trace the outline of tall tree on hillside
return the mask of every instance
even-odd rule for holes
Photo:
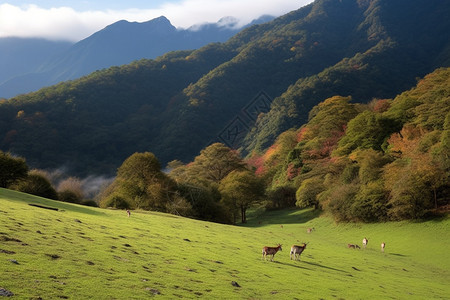
[[[305,207],[314,206],[315,210],[319,208],[319,204],[318,195],[326,189],[323,184],[323,180],[319,177],[315,177],[304,180],[299,188],[296,193],[296,198],[297,200],[296,205],[303,208]]]
[[[143,153],[135,153],[125,160],[118,170],[116,179],[113,183],[114,187],[112,196],[120,195],[130,203],[131,207],[135,208],[146,209],[161,211],[166,211],[166,206],[170,199],[170,192],[174,184],[161,170],[160,164],[155,155],[149,152]]]
[[[189,169],[190,172],[205,179],[210,182],[218,183],[230,173],[235,170],[243,169],[245,164],[240,157],[237,151],[233,150],[221,143],[214,143],[201,151],[199,156],[196,157]]]
[[[220,182],[219,189],[222,196],[222,202],[229,210],[233,217],[234,222],[235,224],[237,215],[240,214],[242,223],[247,223],[246,212],[251,204],[259,200],[264,194],[264,189],[262,180],[254,175],[252,172],[246,170],[240,171],[235,170],[229,174]]]

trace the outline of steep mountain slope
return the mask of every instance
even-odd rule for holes
[[[31,166],[50,168],[67,167],[71,172],[80,173],[113,174],[123,160],[136,151],[144,151],[151,148],[160,129],[160,115],[173,102],[172,98],[191,82],[196,80],[211,69],[229,59],[229,54],[225,52],[221,55],[218,50],[211,46],[195,52],[189,51],[167,54],[155,60],[144,60],[120,67],[115,67],[94,73],[81,79],[64,83],[29,94],[0,102],[0,130],[2,134],[2,144],[7,146],[12,152],[26,157]],[[206,60],[202,60],[213,50],[215,55]]]
[[[48,86],[63,81],[78,78],[94,71],[112,66],[127,64],[143,58],[155,58],[170,51],[179,50],[188,50],[197,49],[211,42],[224,42],[242,29],[237,26],[236,21],[232,18],[224,18],[215,23],[199,24],[185,30],[175,28],[166,17],[162,16],[146,22],[139,23],[122,20],[108,26],[74,45],[62,53],[55,52],[59,48],[52,49],[44,59],[37,61],[35,67],[30,66],[21,72],[20,68],[12,70],[13,66],[4,70],[5,80],[0,80],[5,82],[0,85],[0,97],[8,98],[21,93],[34,91],[44,86]],[[274,19],[269,16],[262,16],[251,23],[258,24]],[[14,57],[15,53],[5,53],[9,56]],[[35,60],[40,56],[34,56]]]
[[[193,52],[189,51],[172,53],[152,61],[143,61],[94,73],[84,78],[12,99],[0,104],[0,148],[25,156],[31,166],[48,167],[68,166],[73,173],[113,173],[122,160],[136,151],[153,151],[163,164],[174,159],[189,161],[210,142],[218,140],[234,147],[245,146],[247,151],[265,148],[284,130],[293,126],[298,127],[307,120],[307,114],[314,105],[333,95],[352,96],[355,101],[365,102],[375,98],[391,98],[400,92],[414,86],[416,78],[450,62],[450,45],[446,35],[450,28],[450,8],[441,1],[416,0],[401,4],[385,0],[318,0],[312,4],[267,23],[250,27],[222,44],[212,44]],[[256,121],[257,127],[251,130]]]
[[[257,126],[247,138],[247,150],[260,149],[268,146],[273,140],[275,132],[280,132],[295,125],[304,123],[311,108],[316,104],[318,98],[325,99],[334,95],[352,96],[355,101],[366,102],[374,98],[390,98],[414,85],[418,76],[423,76],[438,67],[450,65],[450,41],[444,33],[450,29],[450,22],[446,17],[450,12],[450,8],[439,1],[424,1],[418,0],[409,2],[407,6],[402,3],[394,1],[371,1],[364,13],[365,19],[357,28],[356,33],[361,35],[365,40],[374,42],[374,46],[360,49],[354,56],[345,56],[336,64],[313,76],[301,78],[282,95],[274,101],[271,111],[259,120]]]

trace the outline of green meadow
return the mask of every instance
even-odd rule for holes
[[[154,297],[162,299],[193,298],[218,299],[450,299],[450,218],[420,222],[397,222],[370,224],[335,224],[330,218],[317,215],[313,210],[288,210],[265,212],[253,211],[249,216],[249,223],[240,227],[199,221],[156,212],[132,211],[129,219],[125,211],[93,208],[54,201],[0,188],[0,287],[14,293],[13,299],[141,299]],[[275,255],[274,262],[262,260],[262,246],[275,246],[282,243],[283,250]],[[299,262],[289,259],[290,245],[308,242]],[[370,239],[366,249],[348,249],[347,243],[362,245],[363,237]],[[380,249],[381,242],[387,243],[384,254]],[[305,230],[313,227],[314,231],[309,234]]]

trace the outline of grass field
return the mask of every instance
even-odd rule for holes
[[[53,201],[0,188],[0,287],[14,293],[14,299],[141,299],[153,297],[163,299],[192,298],[219,299],[450,299],[450,218],[416,223],[404,222],[373,224],[334,224],[328,217],[320,217],[312,210],[287,210],[250,215],[249,223],[244,226],[231,226],[205,222],[152,212],[132,212],[129,219],[124,211],[92,208]],[[274,262],[261,260],[261,250],[264,245],[274,246],[278,243],[283,244],[283,250],[275,255]],[[289,257],[290,245],[302,242],[309,242],[299,261],[291,261]],[[348,243],[361,245],[363,237],[369,238],[368,249],[347,249]],[[385,253],[380,252],[380,245],[383,241],[387,243]],[[54,210],[28,205],[34,204],[58,209]],[[308,226],[317,229],[309,234],[305,233]],[[234,280],[240,287],[232,286]]]

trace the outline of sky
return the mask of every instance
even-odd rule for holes
[[[54,40],[67,40],[75,42],[85,38],[108,25],[120,20],[143,22],[162,16],[167,17],[176,28],[187,28],[196,24],[217,22],[223,17],[231,16],[236,18],[240,21],[239,25],[244,25],[263,15],[279,16],[309,4],[313,0],[162,0],[23,0],[0,0],[0,37],[36,37]]]

